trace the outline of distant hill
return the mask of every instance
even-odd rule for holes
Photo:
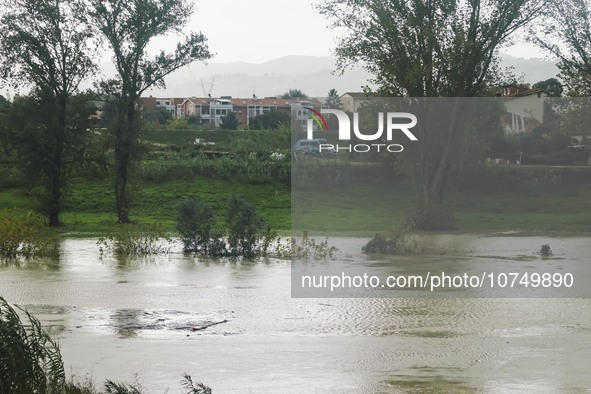
[[[559,72],[555,62],[538,58],[530,58],[528,59],[515,57],[508,55],[501,55],[501,67],[504,68],[510,66],[514,67],[514,73],[517,78],[523,77],[523,82],[533,84],[537,82],[556,77]]]
[[[255,64],[243,62],[223,63],[210,62],[209,64],[195,63],[177,71],[166,78],[166,90],[151,90],[148,94],[159,97],[175,97],[202,96],[211,89],[212,96],[252,97],[254,93],[258,97],[273,96],[284,93],[290,89],[299,89],[310,96],[325,96],[330,89],[335,88],[340,94],[349,91],[360,91],[363,85],[367,85],[371,75],[366,71],[359,67],[349,70],[341,76],[335,73],[336,67],[334,58],[329,56],[324,57],[302,56],[289,56],[276,59],[260,64]],[[100,68],[106,76],[115,75],[115,70],[112,64],[103,63]]]
[[[372,75],[360,67],[353,68],[340,75],[336,71],[335,58],[328,56],[324,57],[304,56],[288,56],[257,64],[243,62],[221,63],[211,62],[207,65],[200,63],[195,63],[177,71],[166,78],[167,90],[151,90],[146,94],[161,97],[175,97],[204,96],[211,89],[212,96],[251,97],[254,93],[258,97],[273,96],[283,93],[290,89],[299,89],[308,95],[314,97],[324,97],[330,89],[335,88],[340,94],[350,91],[360,91],[364,85],[368,85]],[[556,76],[558,69],[553,62],[541,59],[524,59],[502,54],[501,67],[513,66],[516,77],[523,77],[523,82],[533,83]],[[106,76],[114,75],[115,69],[111,63],[103,63],[100,68]]]

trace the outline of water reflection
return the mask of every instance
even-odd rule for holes
[[[48,258],[27,258],[23,257],[9,258],[4,258],[0,259],[0,268],[12,268],[34,270],[38,271],[42,270],[51,271],[56,271],[60,269],[60,260],[59,256]]]
[[[113,320],[112,324],[116,330],[116,332],[119,338],[132,338],[137,336],[137,330],[141,328],[139,321],[139,315],[141,311],[136,309],[124,309],[115,311],[111,316],[112,321]]]
[[[394,377],[384,383],[395,392],[408,393],[451,393],[460,394],[477,393],[482,391],[474,387],[470,387],[463,379],[452,379],[446,376],[453,375],[462,375],[462,369],[456,369],[448,370],[445,376],[437,375],[437,371],[430,368],[417,368],[417,372],[430,375],[421,378],[417,378],[416,374],[410,375],[402,375]]]

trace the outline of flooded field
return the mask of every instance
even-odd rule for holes
[[[100,259],[95,239],[63,241],[60,260],[38,260],[0,265],[0,292],[8,301],[25,307],[37,316],[60,343],[67,369],[80,376],[91,375],[94,380],[138,381],[151,393],[178,392],[183,371],[213,388],[213,393],[322,393],[473,392],[496,393],[533,392],[585,392],[591,390],[591,300],[587,298],[527,298],[451,297],[291,298],[291,262],[271,259],[252,262],[231,262],[197,258],[177,252],[143,260]],[[521,264],[525,267],[549,264],[533,254],[534,248],[548,241],[561,265],[577,264],[576,278],[587,278],[588,272],[580,268],[591,250],[590,238],[544,239],[511,237],[442,236],[432,242],[446,247],[448,252],[436,254],[437,269],[457,269],[458,261],[482,264]],[[403,260],[362,255],[358,247],[359,240],[331,239],[342,251],[338,258],[324,263],[329,266],[395,267]],[[434,256],[413,256],[414,264]]]

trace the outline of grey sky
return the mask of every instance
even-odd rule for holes
[[[330,54],[335,45],[334,36],[338,33],[326,27],[328,23],[312,6],[312,2],[308,0],[236,0],[216,1],[196,0],[196,12],[191,22],[192,28],[201,31],[208,37],[210,48],[216,55],[212,62],[226,62],[241,61],[259,63],[287,55],[302,55],[325,56]]]
[[[252,63],[259,63],[289,55],[302,55],[323,56],[330,55],[336,44],[336,37],[344,31],[327,28],[328,22],[311,5],[321,0],[228,0],[224,1],[196,0],[196,11],[191,20],[189,29],[201,31],[208,37],[210,50],[217,54],[210,62],[220,63],[241,61]],[[522,44],[502,51],[517,57],[544,57],[538,49],[526,44]],[[154,42],[152,49],[165,49],[169,40],[161,39]]]

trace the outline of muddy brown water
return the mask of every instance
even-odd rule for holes
[[[178,392],[183,371],[212,387],[214,393],[372,393],[447,392],[452,393],[591,392],[591,302],[589,298],[510,298],[470,297],[463,294],[453,297],[291,298],[291,262],[271,259],[247,263],[195,258],[175,251],[171,254],[136,260],[99,259],[96,239],[74,239],[62,241],[60,259],[0,264],[0,292],[9,302],[27,307],[59,341],[67,370],[79,376],[91,376],[97,383],[107,379],[128,382],[139,381],[148,393]],[[524,269],[549,263],[533,253],[543,243],[551,244],[555,259],[564,266],[577,264],[576,279],[586,281],[590,270],[585,269],[591,247],[591,238],[491,237],[460,235],[441,235],[428,240],[430,248],[425,256],[413,256],[416,262],[435,257],[438,269],[457,269],[458,261],[474,260],[477,264],[513,264]],[[325,265],[395,266],[396,258],[364,256],[358,251],[362,241],[334,237],[330,241],[341,248],[341,256]]]

